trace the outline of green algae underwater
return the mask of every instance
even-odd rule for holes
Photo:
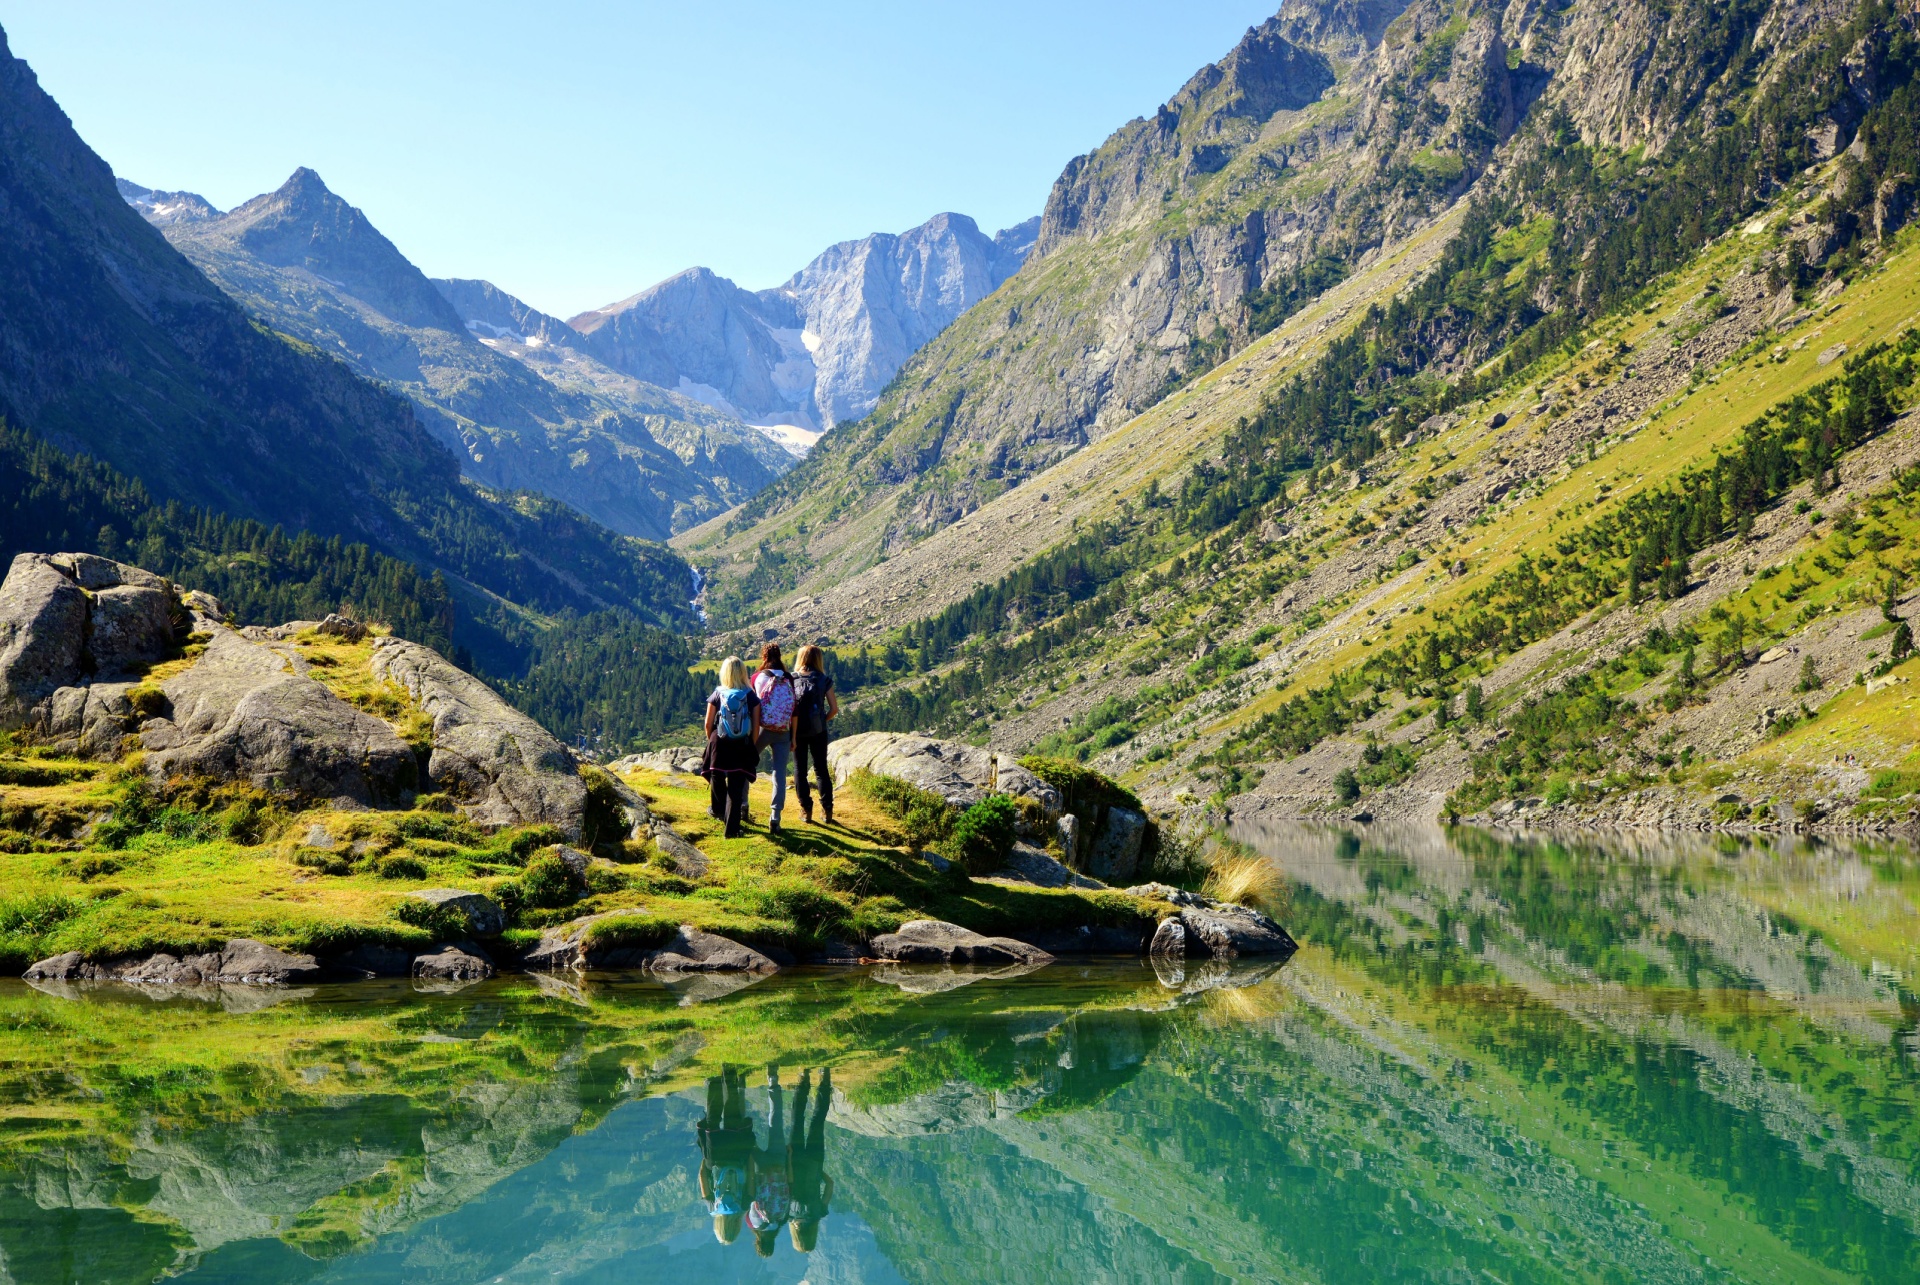
[[[1553,840],[1371,827],[1365,833],[1291,828],[1238,834],[1282,866],[1301,952],[1281,967],[1065,961],[1026,974],[894,969],[795,970],[764,980],[511,976],[452,990],[399,982],[174,995],[0,982],[0,1282],[948,1281],[1909,1281],[1920,1279],[1920,1003],[1920,859],[1908,848],[1727,840]],[[737,1069],[762,1172],[791,1173],[781,1143],[832,1077],[817,1166],[829,1210],[810,1236],[717,1232],[701,1158],[710,1077]]]

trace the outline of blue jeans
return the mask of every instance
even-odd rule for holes
[[[786,797],[788,766],[791,747],[790,734],[786,729],[762,732],[762,747],[771,748],[773,757],[773,788],[770,815],[770,822],[780,823]]]

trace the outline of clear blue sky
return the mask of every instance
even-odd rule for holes
[[[311,165],[430,275],[484,277],[561,316],[622,297],[680,269],[702,263],[754,289],[782,281],[828,244],[879,230],[901,231],[944,209],[970,214],[989,232],[1038,212],[1061,166],[1130,118],[1148,113],[1279,6],[1279,0],[971,0],[967,3],[639,3],[220,0],[0,0],[0,26],[115,173],[147,186],[196,190],[224,209],[279,185],[296,166]]]

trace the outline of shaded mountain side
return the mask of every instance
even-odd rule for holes
[[[1617,14],[1592,4],[1551,11],[1416,2],[1399,5],[1291,4],[1194,78],[1151,118],[1133,121],[1065,170],[1050,196],[1036,248],[1019,274],[914,356],[869,418],[838,430],[748,513],[682,541],[724,576],[747,573],[764,543],[792,567],[862,565],[924,537],[1105,434],[1244,345],[1475,188],[1509,173],[1527,145],[1521,126],[1560,112],[1576,137],[1659,154],[1690,120],[1712,119],[1761,58],[1809,21],[1816,5],[1685,6],[1663,17],[1639,4]]]
[[[486,343],[487,337],[360,212],[326,188],[319,176],[303,167],[281,187],[224,214],[166,221],[162,231],[225,292],[269,326],[313,345],[413,400],[427,429],[459,457],[463,473],[489,487],[534,490],[555,497],[622,533],[656,539],[744,498],[773,480],[784,457],[772,453],[726,452],[723,461],[696,450],[684,458],[656,440],[656,435],[746,434],[705,407],[647,386],[597,387],[582,379],[552,378]]]
[[[621,606],[660,620],[686,620],[684,564],[668,551],[617,535],[548,500],[482,491],[460,480],[457,461],[417,423],[412,405],[355,375],[346,365],[252,321],[126,202],[106,164],[86,146],[28,68],[0,47],[0,230],[11,250],[0,258],[0,408],[12,423],[66,453],[88,455],[143,483],[157,502],[181,501],[217,513],[368,545],[538,610]]]

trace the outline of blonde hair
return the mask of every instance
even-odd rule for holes
[[[821,673],[824,661],[822,649],[818,645],[808,644],[801,647],[798,653],[797,664],[800,671],[812,673]]]
[[[715,1215],[713,1219],[714,1232],[716,1239],[720,1244],[729,1245],[736,1241],[742,1226],[742,1216],[738,1214],[727,1214],[725,1215]]]
[[[796,1220],[789,1224],[790,1238],[794,1249],[802,1253],[811,1253],[817,1246],[819,1224],[817,1220],[808,1219],[804,1221]]]
[[[719,673],[719,685],[725,688],[745,688],[750,684],[745,664],[739,656],[729,656],[721,662]]]

